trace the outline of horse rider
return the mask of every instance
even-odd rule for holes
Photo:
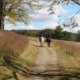
[[[39,37],[40,45],[41,46],[43,46],[44,38],[43,33],[40,33]]]
[[[46,38],[46,41],[48,45],[48,47],[50,47],[51,39],[50,35],[48,34]]]

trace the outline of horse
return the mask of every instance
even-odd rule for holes
[[[45,41],[43,36],[42,36],[40,37],[39,38],[40,46],[43,47],[44,41]]]
[[[50,47],[51,39],[50,35],[48,35],[45,42],[47,42],[48,46],[49,47]]]

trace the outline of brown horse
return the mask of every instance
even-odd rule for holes
[[[50,35],[48,35],[46,39],[46,41],[48,45],[48,47],[50,47],[51,39]]]

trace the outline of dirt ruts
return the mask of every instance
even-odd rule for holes
[[[58,55],[54,49],[50,47],[46,47],[44,44],[44,47],[40,47],[38,43],[32,42],[31,42],[33,45],[39,48],[39,53],[41,54],[39,54],[35,63],[35,65],[32,69],[34,73],[34,74],[38,74],[35,76],[31,76],[28,78],[24,80],[59,80],[59,77],[57,76],[48,76],[50,75],[54,75],[52,74],[57,75],[59,73],[58,68],[59,70],[59,66]]]

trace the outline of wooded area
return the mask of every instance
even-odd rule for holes
[[[72,41],[80,41],[80,31],[77,32],[79,33],[73,33],[66,31],[62,30],[64,29],[59,26],[58,25],[56,29],[51,29],[37,30],[11,30],[11,32],[14,32],[18,34],[23,35],[34,37],[39,37],[39,34],[42,33],[44,34],[44,38],[45,36],[46,38],[49,33],[51,37],[53,39],[63,40]]]

